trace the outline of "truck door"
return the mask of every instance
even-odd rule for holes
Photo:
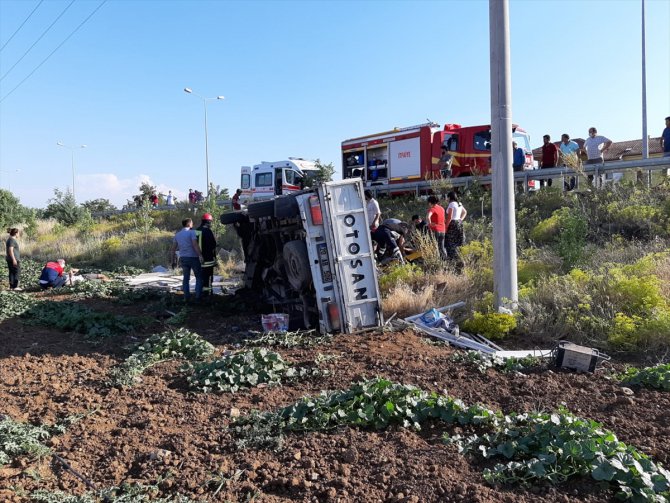
[[[490,173],[491,161],[491,132],[489,128],[486,129],[475,131],[473,135],[473,149],[472,160],[470,168],[470,172],[475,176],[486,175]]]

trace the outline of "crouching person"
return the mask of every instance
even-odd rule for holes
[[[48,262],[43,269],[39,281],[40,286],[42,289],[55,288],[59,288],[66,284],[66,278],[63,274],[65,265],[65,259],[59,259],[54,262]]]

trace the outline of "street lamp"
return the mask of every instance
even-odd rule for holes
[[[77,147],[68,146],[61,142],[57,142],[57,145],[64,148],[70,149],[71,153],[71,158],[72,180],[72,192],[73,198],[76,202],[75,191],[75,175],[74,154],[75,149],[82,149],[87,147],[87,145],[81,145]]]
[[[199,98],[203,101],[204,111],[204,120],[205,138],[206,170],[207,196],[209,197],[210,184],[209,177],[209,170],[208,147],[208,140],[207,117],[207,101],[223,100],[225,96],[219,96],[211,98],[207,98],[195,93],[189,88],[184,88],[184,92],[191,94]]]

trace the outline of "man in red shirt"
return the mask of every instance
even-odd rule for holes
[[[66,278],[63,274],[65,265],[65,259],[59,259],[54,262],[48,262],[43,269],[39,281],[40,286],[42,289],[53,288],[61,288],[66,282]]]
[[[447,260],[447,254],[445,246],[446,223],[445,210],[439,203],[437,196],[430,196],[427,201],[429,207],[426,218],[430,229],[433,233],[436,239],[439,255],[443,260]]]
[[[550,135],[544,135],[543,138],[544,143],[542,147],[542,152],[541,169],[557,167],[558,163],[559,155],[559,151],[557,147],[551,141]],[[541,180],[541,186],[552,186],[552,178],[547,180]]]
[[[242,192],[242,190],[238,188],[232,198],[232,206],[233,210],[241,210],[241,205],[239,201],[240,196]]]

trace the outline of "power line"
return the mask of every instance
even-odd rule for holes
[[[20,82],[8,93],[0,99],[0,104],[8,97],[36,72],[51,56],[73,36],[94,14],[107,2],[107,0],[103,0],[98,7],[75,28],[43,61]]]
[[[33,9],[27,17],[15,31],[4,44],[0,47],[0,51],[2,51],[5,47],[21,29],[43,2],[45,0],[40,0],[36,7]]]
[[[50,30],[72,5],[76,0],[72,0],[65,8],[57,17],[38,38],[15,63],[5,74],[0,77],[0,81],[2,81],[27,55],[34,47]]]

